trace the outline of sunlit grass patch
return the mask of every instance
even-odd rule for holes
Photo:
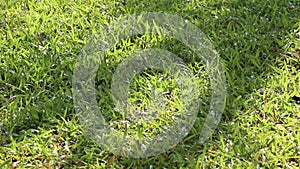
[[[299,120],[300,104],[300,85],[299,76],[300,50],[299,1],[266,0],[244,1],[164,1],[153,3],[145,0],[135,1],[51,1],[4,1],[0,6],[0,168],[164,168],[285,168],[295,168],[299,167],[300,149]],[[178,15],[189,20],[203,31],[214,45],[221,57],[227,80],[227,101],[224,115],[217,129],[209,140],[204,144],[199,144],[200,129],[209,110],[210,96],[209,81],[205,67],[200,58],[181,43],[172,38],[155,35],[142,35],[126,39],[107,52],[107,60],[99,67],[96,77],[97,100],[106,120],[121,133],[127,133],[139,137],[145,134],[151,137],[163,131],[163,126],[173,124],[172,116],[180,113],[180,91],[171,75],[163,71],[152,69],[136,74],[129,86],[129,111],[135,117],[142,117],[130,121],[116,108],[111,92],[111,82],[118,65],[138,49],[161,48],[172,52],[182,59],[191,72],[199,81],[199,112],[194,125],[188,135],[175,147],[163,154],[145,159],[132,159],[115,155],[99,147],[97,143],[88,137],[82,128],[74,109],[71,89],[72,75],[76,58],[89,38],[103,26],[124,15],[151,11],[161,11]],[[148,109],[158,109],[158,114],[153,110],[154,118],[147,116]],[[142,118],[151,120],[145,122]],[[155,91],[159,94],[155,98]]]

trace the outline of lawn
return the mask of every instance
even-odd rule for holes
[[[149,1],[144,0],[116,1],[97,0],[51,1],[13,1],[1,2],[0,22],[0,168],[299,168],[300,158],[300,1],[268,0],[239,1],[235,0],[188,0],[184,1],[174,0]],[[212,43],[220,57],[226,77],[227,91],[225,109],[218,127],[204,144],[199,143],[200,132],[209,107],[212,91],[208,90],[209,84],[205,67],[200,58],[179,41],[173,38],[150,34],[140,35],[124,39],[106,53],[106,62],[101,64],[95,76],[98,103],[105,119],[121,134],[125,133],[139,137],[145,133],[150,137],[160,133],[167,125],[174,123],[170,119],[181,107],[176,94],[169,94],[170,101],[161,113],[163,117],[148,123],[136,120],[128,122],[129,127],[123,127],[124,115],[117,112],[112,98],[110,89],[113,79],[113,72],[118,71],[118,65],[126,58],[138,49],[158,48],[167,50],[179,56],[199,79],[200,110],[188,135],[175,146],[162,154],[146,158],[131,158],[117,155],[100,146],[95,140],[91,138],[82,124],[73,102],[72,79],[78,56],[91,37],[96,34],[104,25],[108,25],[119,18],[142,12],[163,12],[180,16],[198,27]],[[131,81],[129,87],[129,99],[132,104],[140,105],[140,111],[145,110],[148,104],[156,106],[149,98],[150,92],[149,88],[162,91],[176,91],[176,85],[170,74],[150,69],[135,76]]]

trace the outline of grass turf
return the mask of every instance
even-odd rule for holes
[[[0,168],[152,168],[298,168],[300,161],[300,65],[300,2],[275,0],[232,1],[156,1],[150,2],[142,0],[122,1],[52,1],[6,1],[0,5],[0,74],[1,78],[0,85]],[[76,115],[72,101],[71,83],[73,71],[77,56],[91,34],[95,34],[102,25],[107,24],[119,17],[129,14],[152,11],[165,12],[178,15],[189,20],[203,31],[215,46],[221,57],[225,68],[228,87],[226,108],[219,126],[210,139],[203,146],[197,142],[202,122],[200,115],[190,133],[182,142],[169,151],[158,156],[145,159],[132,159],[114,155],[100,148],[85,135]],[[104,74],[118,65],[119,60],[135,48],[155,45],[173,52],[183,58],[191,55],[178,41],[157,38],[153,43],[149,34],[136,39],[133,44],[125,41],[116,50],[109,54],[111,59],[110,65],[99,70],[97,80],[104,88],[98,95],[104,95],[109,86],[110,74]],[[111,110],[111,103],[108,98],[99,101],[107,110]],[[191,67],[201,71],[201,64],[193,65],[191,60]],[[137,81],[146,82],[145,78],[137,77]],[[154,76],[153,84],[157,80]]]

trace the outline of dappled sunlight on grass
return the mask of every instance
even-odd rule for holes
[[[152,3],[145,0],[135,1],[67,1],[61,2],[52,0],[37,2],[6,1],[0,5],[0,92],[0,168],[150,168],[284,168],[298,168],[300,161],[300,113],[300,3],[296,1],[268,0],[236,1],[209,0],[205,1],[163,1]],[[97,100],[107,120],[121,119],[120,124],[111,123],[115,128],[126,132],[123,116],[116,111],[110,91],[111,81],[118,64],[134,51],[140,48],[161,48],[172,52],[182,59],[193,73],[200,81],[200,111],[190,132],[177,146],[162,154],[146,159],[132,159],[115,155],[101,148],[87,136],[79,121],[72,101],[72,76],[77,56],[92,34],[96,33],[101,27],[122,16],[135,13],[151,11],[172,13],[189,20],[203,31],[219,53],[224,67],[227,81],[227,100],[224,114],[218,127],[205,144],[199,144],[199,137],[204,120],[209,110],[209,98],[211,94],[205,66],[197,56],[177,40],[153,35],[143,35],[126,39],[107,52],[106,65],[99,68],[96,77]],[[132,124],[130,130],[133,134],[149,132],[151,136],[158,133],[158,129],[168,122],[172,123],[171,117],[180,109],[180,99],[176,100],[176,85],[161,72],[150,71],[137,75],[130,87],[131,112],[143,113],[150,106],[157,108],[161,100],[168,102],[160,107],[163,111],[164,117],[160,119],[152,119],[151,124],[142,124],[138,127],[137,122],[125,122]],[[154,91],[158,91],[157,102],[150,99]]]

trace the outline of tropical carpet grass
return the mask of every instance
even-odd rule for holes
[[[181,1],[177,0],[151,1],[142,0],[120,1],[89,0],[85,1],[32,1],[4,1],[0,6],[0,162],[0,168],[298,168],[300,161],[300,1],[264,0],[242,1],[233,0]],[[90,138],[80,122],[79,117],[74,108],[72,90],[72,77],[77,57],[91,36],[103,27],[120,17],[141,12],[163,12],[177,15],[190,21],[205,33],[220,55],[226,76],[227,90],[226,106],[221,121],[211,137],[203,144],[199,143],[200,132],[209,107],[211,91],[207,89],[209,83],[205,66],[199,57],[190,51],[180,42],[171,38],[148,34],[128,38],[119,43],[111,50],[107,52],[107,63],[99,67],[96,77],[97,99],[106,120],[122,133],[127,133],[140,137],[145,133],[151,136],[159,134],[165,125],[172,124],[171,117],[181,109],[173,76],[157,70],[150,69],[135,76],[129,86],[130,100],[133,105],[130,112],[145,112],[149,106],[158,102],[151,102],[151,92],[157,91],[168,99],[160,117],[148,123],[137,121],[129,121],[127,129],[120,121],[124,120],[124,116],[115,109],[110,92],[113,73],[124,59],[137,49],[160,48],[170,51],[180,57],[199,79],[201,108],[194,125],[187,136],[173,148],[157,156],[136,159],[115,155],[99,146],[96,141]]]

